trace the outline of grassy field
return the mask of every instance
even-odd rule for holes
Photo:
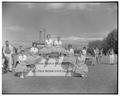
[[[48,93],[88,93],[99,93],[116,94],[117,92],[117,64],[111,65],[108,62],[107,57],[104,57],[104,59],[105,63],[94,65],[96,66],[88,66],[89,69],[88,76],[87,78],[83,79],[80,77],[60,77],[56,76],[52,77],[51,76],[45,77],[27,77],[23,79],[21,79],[17,77],[14,76],[13,73],[8,73],[3,75],[2,78],[2,88],[3,94],[12,93]]]

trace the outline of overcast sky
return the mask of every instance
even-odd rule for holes
[[[52,37],[59,35],[64,40],[68,39],[69,40],[89,40],[100,39],[106,37],[109,32],[113,29],[117,27],[117,3],[3,3],[2,8],[2,34],[3,40],[7,40],[14,41],[14,40],[19,41],[24,40],[22,41],[27,41],[38,40],[39,35],[38,34],[41,28],[45,28],[47,33],[53,34],[52,35]]]

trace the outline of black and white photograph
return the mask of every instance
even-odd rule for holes
[[[2,42],[1,54],[2,76],[2,95],[17,94],[66,94],[89,94],[118,94],[118,32],[118,7],[119,9],[118,1],[99,1],[90,2],[86,1],[74,2],[34,2],[21,1],[17,2],[17,1],[2,1]]]

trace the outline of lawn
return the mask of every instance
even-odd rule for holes
[[[117,93],[117,64],[111,65],[108,63],[101,63],[103,64],[98,64],[94,66],[88,66],[89,69],[88,76],[87,78],[83,79],[80,77],[62,77],[56,76],[52,77],[52,76],[31,77],[27,77],[23,79],[21,79],[17,77],[14,76],[13,73],[8,73],[3,75],[2,78],[2,90],[4,94],[11,93],[88,93],[105,93],[110,94]]]

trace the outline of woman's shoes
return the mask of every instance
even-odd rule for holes
[[[81,74],[81,76],[83,79],[87,78],[87,74]]]
[[[19,77],[23,79],[25,77],[22,75]]]
[[[12,72],[12,70],[9,70],[7,71]]]

